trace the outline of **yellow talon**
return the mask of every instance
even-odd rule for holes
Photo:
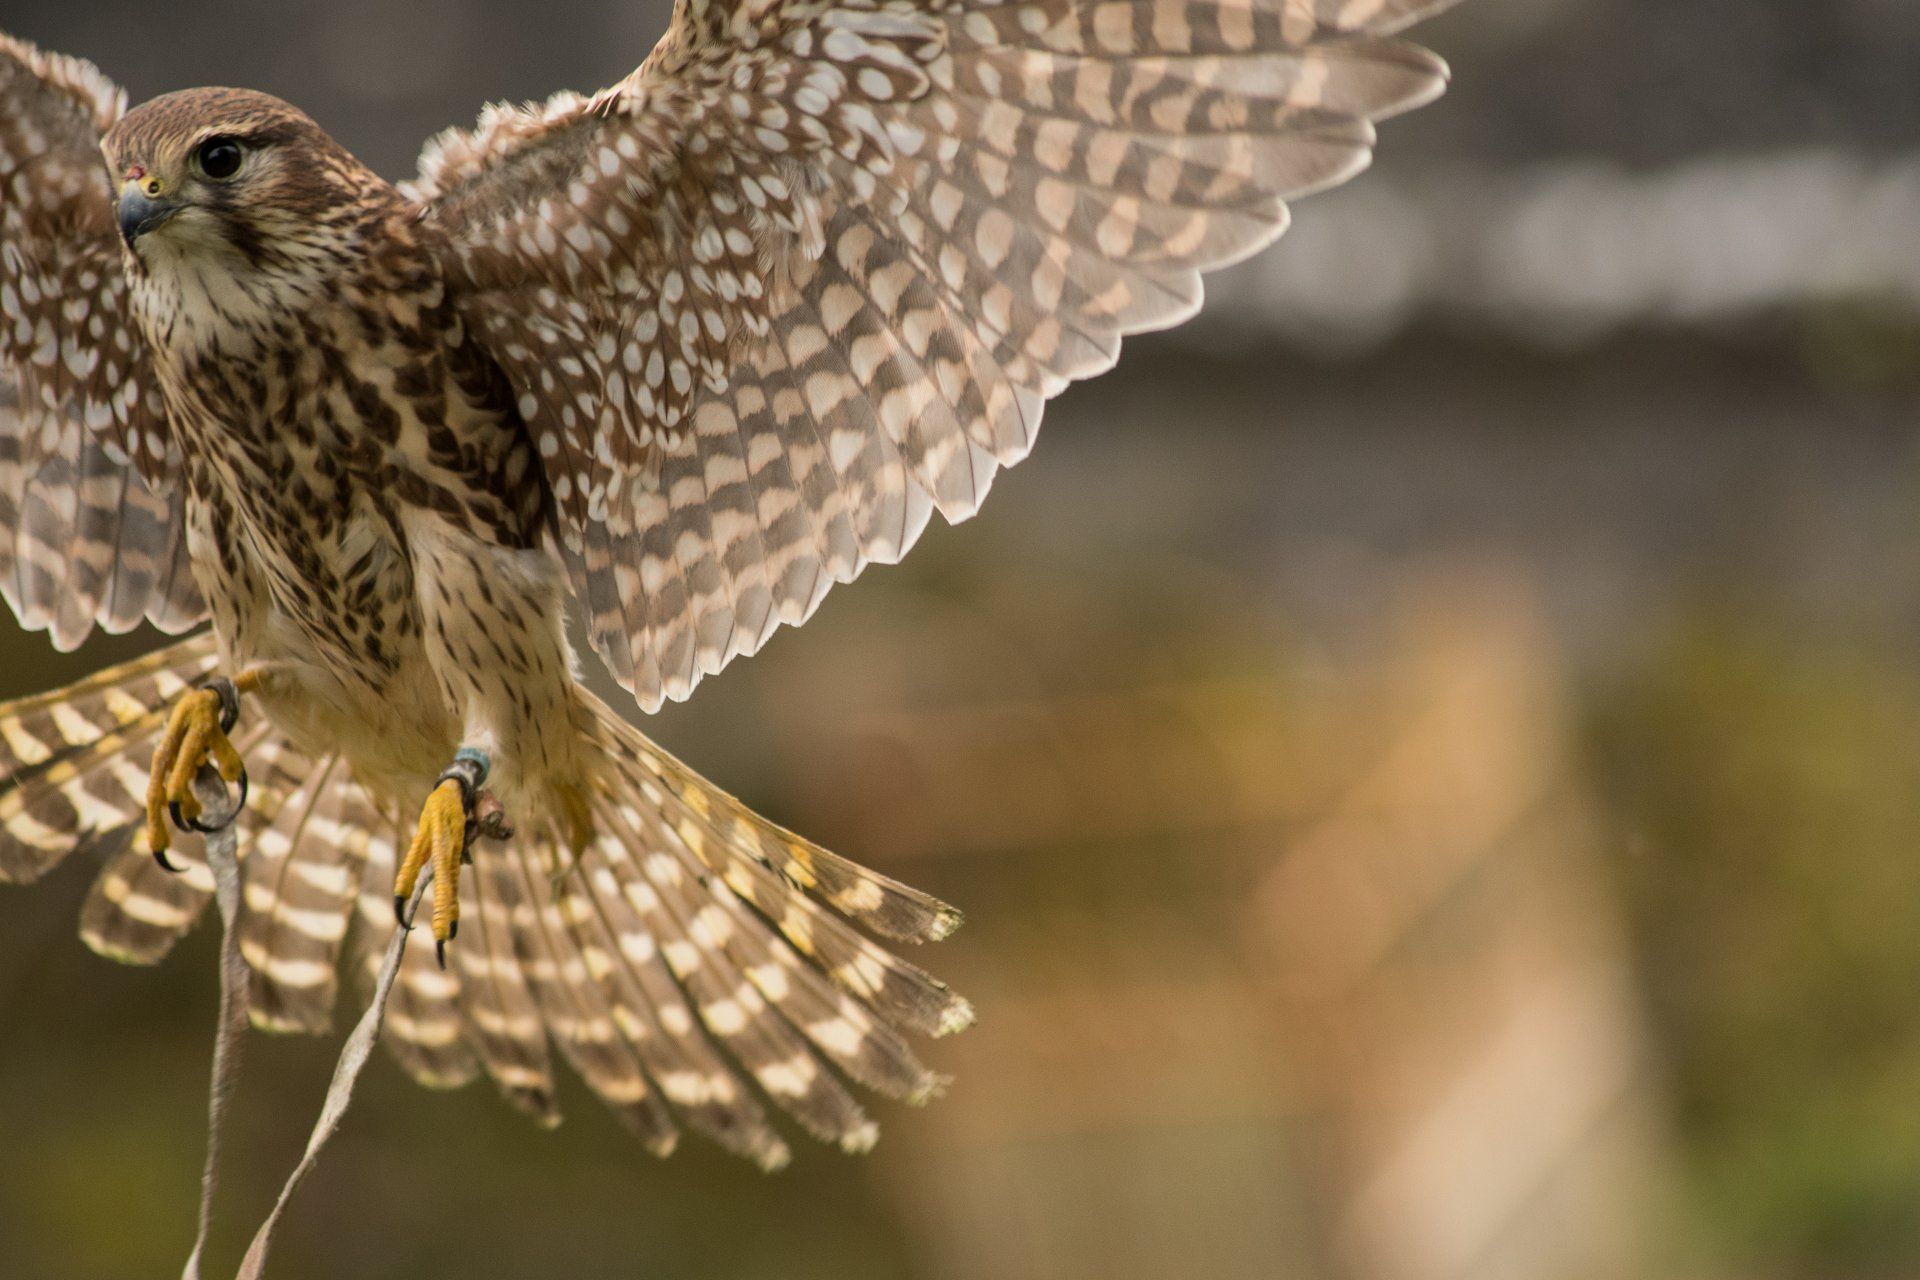
[[[413,840],[401,865],[395,883],[395,907],[402,924],[407,923],[404,913],[422,871],[430,860],[433,867],[432,931],[440,961],[444,967],[444,944],[456,935],[458,924],[457,889],[460,865],[466,850],[468,818],[467,793],[460,781],[450,778],[441,781],[429,796],[423,808]]]
[[[175,704],[161,742],[153,757],[146,799],[146,829],[151,853],[168,869],[174,869],[165,856],[173,835],[168,820],[170,808],[176,821],[185,826],[196,825],[203,809],[192,787],[199,770],[211,760],[223,780],[243,785],[240,803],[244,803],[245,768],[222,723],[225,707],[222,693],[212,687],[192,690]]]

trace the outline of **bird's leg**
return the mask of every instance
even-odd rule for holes
[[[233,820],[247,800],[248,781],[244,763],[228,737],[238,719],[241,695],[257,687],[262,673],[252,669],[231,680],[224,677],[211,678],[181,697],[175,704],[160,744],[153,757],[146,800],[146,827],[151,853],[164,869],[178,870],[165,854],[173,839],[168,820],[181,830],[208,832],[219,829],[201,823],[202,808],[192,786],[199,770],[211,761],[224,781],[238,784],[238,798],[222,825]]]
[[[485,751],[469,747],[458,751],[453,762],[440,776],[424,806],[411,845],[398,870],[395,887],[395,915],[403,928],[412,925],[405,912],[422,870],[431,862],[434,872],[431,922],[438,962],[445,968],[445,944],[458,934],[458,882],[461,865],[471,861],[471,846],[476,835],[485,834],[500,839],[512,833],[497,802],[483,787],[491,765]]]

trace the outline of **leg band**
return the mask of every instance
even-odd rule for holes
[[[212,676],[202,680],[194,687],[215,692],[220,702],[220,729],[223,734],[231,734],[238,720],[240,712],[240,695],[233,681],[225,676]]]

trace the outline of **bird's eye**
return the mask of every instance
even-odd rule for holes
[[[202,173],[210,179],[221,181],[233,177],[240,169],[244,156],[243,148],[235,139],[224,137],[215,137],[202,143],[196,153],[197,164]]]

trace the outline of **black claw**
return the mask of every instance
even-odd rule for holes
[[[439,968],[444,971],[446,967],[445,956],[446,940],[436,940],[435,946],[436,950],[436,958]]]
[[[154,859],[161,868],[169,873],[178,874],[182,869],[171,861],[164,850],[154,850],[153,855]]]
[[[407,900],[404,895],[394,895],[394,912],[397,923],[402,929],[410,929],[411,925],[406,913]]]
[[[454,940],[457,936],[459,925],[458,919],[454,919],[449,926],[448,941]]]

